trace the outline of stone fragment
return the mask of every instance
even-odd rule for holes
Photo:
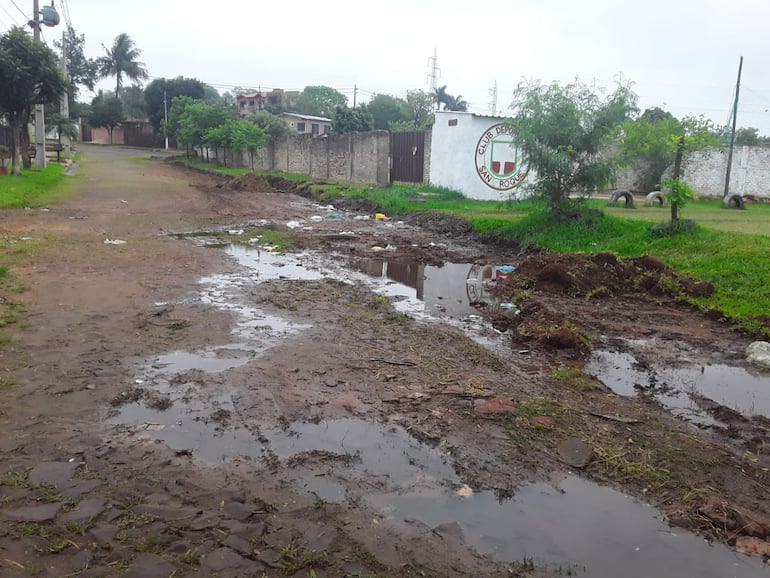
[[[53,520],[61,508],[62,503],[50,503],[46,504],[21,508],[3,513],[3,517],[10,520],[22,522],[43,522]]]
[[[594,453],[591,447],[586,444],[581,440],[575,437],[570,437],[559,444],[557,450],[562,460],[566,463],[577,468],[582,468],[589,464],[593,457]]]
[[[515,412],[516,408],[515,404],[507,398],[496,397],[494,398],[484,398],[474,400],[474,408],[476,412],[482,415],[486,415],[507,412]]]
[[[59,488],[64,485],[74,476],[78,466],[78,462],[45,462],[39,464],[29,472],[29,481],[34,484],[47,484]]]
[[[60,521],[65,524],[71,522],[78,523],[82,523],[95,518],[101,514],[105,508],[105,502],[101,499],[88,499],[82,501],[72,510],[62,515]]]
[[[762,341],[755,341],[748,346],[746,350],[746,355],[749,362],[765,368],[770,368],[770,342]]]
[[[123,576],[125,578],[167,578],[175,572],[175,567],[161,557],[157,555],[149,553],[142,553],[132,562],[128,570]]]
[[[247,561],[241,556],[228,547],[221,547],[201,557],[200,562],[201,566],[213,572],[221,572],[227,569],[236,569],[244,566]]]

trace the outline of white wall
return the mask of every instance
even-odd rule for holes
[[[734,147],[729,190],[730,194],[749,195],[766,198],[770,198],[770,147],[758,147],[741,146]],[[728,155],[728,148],[720,148],[694,153],[685,159],[683,179],[702,197],[723,197]]]
[[[437,111],[431,139],[430,170],[430,183],[437,186],[443,186],[461,192],[469,198],[488,200],[506,200],[521,194],[521,187],[516,187],[500,190],[490,186],[489,181],[494,185],[500,185],[500,179],[492,179],[490,174],[486,180],[478,173],[485,171],[477,166],[477,158],[481,167],[484,163],[481,155],[477,154],[480,142],[485,149],[483,139],[490,127],[506,122],[504,117],[481,116],[470,113]],[[518,181],[524,175],[517,170],[516,177],[505,180]],[[499,135],[495,131],[494,138],[506,138],[505,134]],[[509,153],[515,157],[515,151],[511,148]],[[510,183],[503,182],[502,186],[507,188]]]

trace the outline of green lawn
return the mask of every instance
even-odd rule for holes
[[[65,166],[50,162],[44,170],[34,167],[27,170],[22,170],[20,175],[16,176],[10,175],[0,175],[0,208],[41,207],[71,195],[74,189],[67,181],[63,173]]]

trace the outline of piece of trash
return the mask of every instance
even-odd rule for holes
[[[397,249],[397,247],[393,245],[389,244],[385,247],[386,252],[387,251],[396,251]]]
[[[343,218],[344,215],[340,212],[331,212],[326,215],[326,219],[339,219]]]
[[[313,227],[311,226],[304,226],[303,228],[302,226],[302,231],[308,232],[313,230]]]
[[[143,425],[143,429],[150,431],[158,431],[163,429],[165,427],[161,424],[155,423],[146,423]]]
[[[376,213],[375,215],[375,219],[378,220],[384,220],[386,217],[387,216],[383,213]]]
[[[355,220],[359,221],[370,220],[370,216],[368,215],[358,215],[354,217],[354,221]]]
[[[144,382],[144,380],[142,379],[135,379],[135,383],[138,384],[143,384]]]
[[[462,497],[470,497],[474,494],[473,490],[469,485],[465,484],[460,488],[456,491],[456,494]]]
[[[124,204],[128,202],[127,200],[121,199],[121,203],[125,203]]]
[[[253,245],[255,245],[259,243],[260,239],[260,237],[256,237],[248,239],[247,243]]]
[[[515,269],[515,266],[509,265],[499,265],[494,268],[498,271],[503,274],[508,274],[512,273]]]
[[[286,223],[286,227],[290,229],[295,229],[300,227],[302,225],[297,221],[290,221]]]
[[[315,222],[319,222],[323,220],[323,217],[319,215],[314,215],[310,217],[309,220]]]
[[[407,361],[388,360],[381,358],[370,358],[370,361],[375,362],[380,362],[392,365],[403,366],[413,366],[417,365],[413,362]]]
[[[119,245],[123,245],[127,243],[125,240],[115,239],[111,239],[107,238],[104,240],[104,244]]]
[[[498,306],[503,309],[510,309],[514,307],[514,306],[512,303],[508,302],[503,302]]]
[[[245,232],[244,231],[243,229],[230,229],[232,230],[228,230],[228,234],[233,235],[241,235]]]
[[[385,249],[384,247],[378,246],[374,246],[370,249],[373,251],[377,252],[384,251]]]
[[[591,415],[604,419],[621,423],[628,424],[633,424],[640,423],[639,419],[632,418],[616,415],[611,415],[592,412],[587,412]]]

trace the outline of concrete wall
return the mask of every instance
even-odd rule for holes
[[[521,195],[520,183],[527,181],[526,167],[519,166],[520,152],[510,144],[511,136],[505,124],[506,119],[501,117],[483,116],[470,113],[437,111],[431,138],[429,169],[430,184],[447,187],[460,192],[470,198],[492,200],[507,199]],[[492,162],[500,163],[499,170],[493,168]],[[514,167],[510,172],[507,167]]]
[[[261,150],[255,155],[254,164],[256,169],[281,171],[308,175],[319,180],[344,181],[367,184],[385,185],[389,183],[389,134],[386,130],[362,133],[354,133],[317,137],[307,134],[292,134]],[[242,155],[234,154],[236,166],[248,167],[250,162],[248,153]]]
[[[751,195],[760,198],[770,199],[770,147],[758,146],[739,146],[734,148],[730,180],[730,194]],[[685,157],[682,168],[684,180],[702,197],[721,198],[724,194],[725,179],[728,159],[728,148],[722,147],[697,152]],[[618,175],[617,188],[633,188],[636,178],[633,171],[625,170]],[[670,170],[664,178],[670,178]]]

